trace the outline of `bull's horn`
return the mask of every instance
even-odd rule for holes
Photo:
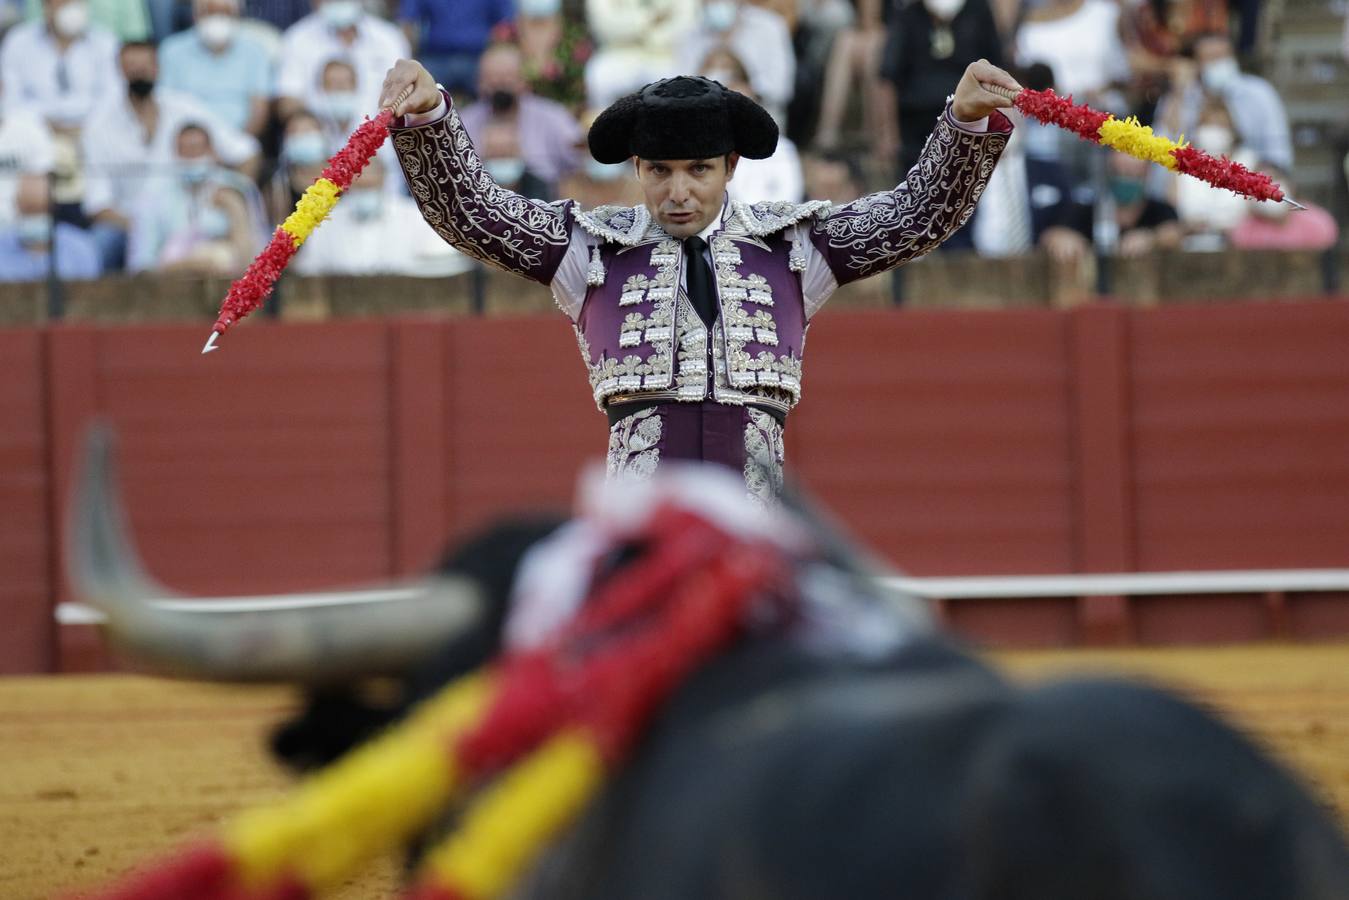
[[[367,675],[404,672],[481,623],[483,601],[476,583],[467,579],[436,578],[392,590],[313,595],[203,602],[199,612],[146,577],[134,549],[114,483],[111,431],[101,424],[90,431],[66,537],[67,574],[73,589],[84,601],[105,613],[109,638],[133,660],[152,671],[183,677],[230,681],[335,682]]]

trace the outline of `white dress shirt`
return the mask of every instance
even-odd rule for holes
[[[277,75],[277,96],[304,101],[320,87],[323,69],[333,59],[348,61],[356,71],[359,108],[363,115],[375,115],[384,75],[398,59],[410,57],[411,52],[405,35],[393,24],[368,14],[357,23],[355,42],[349,46],[342,42],[333,28],[316,12],[299,20],[284,32],[279,53],[280,65]]]
[[[129,217],[135,213],[141,192],[156,189],[155,179],[178,176],[170,164],[176,157],[176,139],[180,128],[189,123],[199,124],[208,132],[216,158],[228,167],[240,165],[259,152],[258,142],[248,133],[227,125],[191,95],[157,88],[153,96],[160,109],[155,133],[147,137],[123,89],[118,99],[101,106],[88,120],[81,136],[87,180],[84,202],[85,212],[90,215],[110,209]]]
[[[16,25],[9,30],[0,44],[0,82],[3,86],[3,102],[7,108],[25,105],[36,110],[53,122],[64,125],[77,125],[94,111],[96,106],[123,87],[117,63],[118,42],[112,33],[92,25],[82,37],[70,44],[63,54],[42,19]]]

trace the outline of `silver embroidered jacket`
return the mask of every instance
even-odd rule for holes
[[[1012,128],[1006,117],[994,114],[985,133],[960,128],[947,111],[937,122],[918,163],[899,186],[838,207],[825,202],[726,204],[718,228],[709,240],[720,312],[710,335],[683,295],[683,245],[662,230],[644,207],[605,207],[583,212],[570,201],[548,203],[529,199],[498,186],[483,167],[452,105],[443,119],[394,131],[393,140],[410,189],[428,223],[447,241],[468,255],[552,287],[559,300],[573,293],[579,302],[562,306],[572,316],[597,405],[635,395],[647,398],[743,404],[750,401],[786,411],[799,400],[803,347],[809,318],[837,286],[899,266],[932,250],[969,218]]]

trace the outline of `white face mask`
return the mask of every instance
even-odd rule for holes
[[[314,97],[315,112],[320,114],[337,123],[345,123],[355,116],[357,108],[357,96],[354,92],[342,91],[335,91],[319,94]]]
[[[604,182],[611,182],[622,178],[631,167],[628,161],[615,164],[605,164],[591,158],[587,158],[585,165],[587,176],[595,181]]]
[[[965,0],[923,0],[925,8],[935,17],[947,22],[952,21],[965,5]]]
[[[54,13],[53,24],[56,32],[64,38],[77,38],[85,33],[89,24],[89,10],[87,4],[82,2],[64,4]]]
[[[1205,88],[1210,92],[1216,94],[1223,94],[1240,75],[1240,69],[1235,57],[1224,57],[1207,63],[1202,69],[1200,77]]]
[[[703,13],[705,23],[712,31],[723,32],[729,30],[735,22],[738,11],[738,5],[732,0],[710,0],[704,5]]]
[[[203,18],[197,22],[197,31],[203,43],[209,48],[215,50],[221,49],[229,44],[237,31],[238,19],[232,16],[216,14],[212,14]]]
[[[324,20],[335,29],[344,29],[356,25],[363,16],[363,8],[358,0],[329,0],[320,7],[320,12]]]
[[[1232,130],[1224,125],[1209,124],[1197,126],[1194,137],[1194,144],[1211,155],[1222,155],[1229,154],[1233,148],[1234,136]]]
[[[519,182],[525,171],[525,161],[520,158],[497,158],[484,161],[484,165],[491,177],[500,185],[511,186]]]

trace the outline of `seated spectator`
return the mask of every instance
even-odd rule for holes
[[[0,227],[0,281],[40,281],[48,277],[54,251],[56,271],[59,278],[67,280],[87,280],[97,278],[101,272],[98,249],[91,236],[69,223],[54,222],[46,177],[36,173],[27,173],[19,176],[15,192],[13,209],[5,211],[7,224]]]
[[[799,155],[795,144],[787,137],[781,136],[772,157],[760,159],[739,158],[733,177],[726,187],[731,200],[750,203],[767,200],[799,202],[803,196],[804,186]],[[743,65],[735,54],[725,49],[716,49],[703,61],[702,74],[728,88],[757,100]]]
[[[347,58],[357,73],[359,108],[374,115],[385,73],[400,58],[410,57],[411,52],[406,38],[396,26],[366,11],[359,0],[314,0],[316,10],[286,30],[282,37],[277,78],[278,112],[283,120],[307,103],[309,95],[320,80],[324,66],[333,58]]]
[[[193,96],[230,126],[260,138],[267,125],[272,84],[272,60],[266,48],[253,36],[240,29],[240,0],[195,0],[193,7],[195,23],[191,29],[165,38],[159,49],[161,87]]]
[[[29,174],[45,177],[54,171],[55,153],[51,133],[43,118],[29,109],[9,105],[0,100],[0,226],[7,226],[11,224],[15,208],[15,200],[20,177]]]
[[[1325,250],[1336,245],[1338,238],[1338,227],[1333,216],[1324,208],[1305,200],[1300,201],[1307,209],[1299,211],[1282,202],[1246,200],[1248,213],[1229,231],[1229,243],[1234,248],[1244,250]],[[1294,189],[1290,173],[1270,164],[1256,166],[1281,185],[1286,193],[1291,195]]]
[[[1143,121],[1151,121],[1153,109],[1165,90],[1173,59],[1182,53],[1201,34],[1228,30],[1228,10],[1226,0],[1139,0],[1123,6],[1130,63],[1134,74],[1134,88],[1140,108],[1138,115]]]
[[[1194,177],[1166,173],[1172,180],[1171,187],[1174,205],[1185,233],[1183,244],[1185,250],[1206,251],[1220,250],[1227,245],[1227,234],[1247,212],[1245,199],[1229,191],[1213,187]],[[1220,99],[1212,98],[1206,105],[1193,132],[1192,145],[1214,156],[1226,156],[1249,166],[1258,159],[1254,153],[1240,144],[1228,107]]]
[[[716,48],[728,49],[742,61],[759,102],[771,113],[780,126],[785,126],[785,112],[795,88],[795,52],[787,25],[778,13],[740,0],[705,0],[697,25],[680,44],[679,67],[682,71],[697,71],[700,63]]]
[[[496,179],[507,186],[525,183],[528,195],[541,199],[555,198],[559,180],[580,166],[576,145],[581,136],[580,125],[563,105],[532,95],[524,76],[519,48],[505,44],[492,46],[483,55],[479,72],[478,99],[460,113],[464,127],[480,152],[494,177],[500,172],[507,180]]]
[[[105,270],[120,269],[125,252],[127,229],[143,194],[158,190],[164,164],[175,159],[179,132],[188,121],[199,125],[208,131],[215,156],[223,163],[252,174],[258,164],[259,144],[251,135],[228,126],[201,105],[194,97],[157,87],[158,66],[155,48],[148,44],[126,44],[118,56],[125,93],[101,106],[90,118],[81,138],[87,177],[83,211],[95,222],[92,230],[102,249]]]
[[[998,66],[1004,65],[1002,48],[987,0],[922,0],[903,7],[892,18],[882,58],[881,76],[887,83],[886,119],[882,131],[896,136],[883,142],[889,146],[898,145],[898,167],[901,178],[917,161],[923,145],[945,107],[952,85],[957,83],[970,63],[983,57]]]
[[[584,74],[586,65],[595,50],[583,22],[565,17],[562,13],[560,0],[520,0],[516,19],[499,24],[492,33],[492,43],[513,43],[520,48],[525,76],[534,95],[560,103],[578,115],[586,105]]]
[[[857,89],[861,94],[864,132],[883,144],[874,148],[878,154],[889,156],[895,152],[894,135],[889,135],[889,146],[883,143],[888,136],[882,133],[888,118],[888,98],[881,92],[880,77],[882,53],[885,48],[887,34],[882,12],[884,4],[879,0],[859,0],[856,25],[839,29],[835,35],[823,81],[823,88],[816,144],[821,150],[830,150],[838,145],[849,96]]]
[[[1288,119],[1283,103],[1274,87],[1261,77],[1241,71],[1231,40],[1225,33],[1211,33],[1195,39],[1188,58],[1178,58],[1173,65],[1171,90],[1159,102],[1155,117],[1156,130],[1173,137],[1194,134],[1201,114],[1214,100],[1225,105],[1241,144],[1258,157],[1284,169],[1292,168],[1293,154]],[[1149,182],[1154,193],[1165,182],[1160,173]]]
[[[401,0],[398,7],[398,18],[408,39],[417,49],[417,58],[441,85],[458,95],[472,95],[477,85],[479,59],[487,47],[494,28],[511,20],[515,13],[514,0]]]
[[[1015,37],[1015,60],[1020,65],[1042,62],[1048,64],[1056,75],[1056,88],[1059,94],[1071,94],[1080,102],[1086,102],[1102,109],[1120,109],[1123,98],[1112,90],[1128,81],[1131,73],[1127,51],[1121,36],[1120,6],[1110,0],[1048,0],[1027,14]]]
[[[269,197],[270,220],[282,221],[294,208],[307,188],[319,178],[331,153],[328,140],[316,115],[304,108],[293,114],[285,124],[276,171]]]
[[[355,275],[396,274],[439,278],[472,269],[473,261],[451,247],[426,225],[415,202],[408,196],[388,191],[385,186],[386,170],[382,161],[374,159],[335,206],[329,217],[306,241],[295,257],[293,267],[298,273],[306,275]]]
[[[678,49],[698,20],[700,0],[585,0],[587,24],[596,44],[595,53],[586,65],[585,76],[587,102],[591,108],[604,109],[619,98],[640,88],[649,82],[678,74],[682,71],[677,56]],[[705,50],[693,56],[695,61],[705,55]]]
[[[1169,250],[1180,248],[1183,234],[1176,210],[1170,204],[1147,195],[1145,182],[1149,163],[1121,153],[1111,153],[1108,159],[1109,181],[1109,197],[1099,214],[1109,216],[1112,223],[1110,247],[1118,256],[1129,257],[1141,256],[1156,250]],[[1090,234],[1092,223],[1084,220],[1081,230]]]
[[[803,159],[803,173],[806,198],[812,200],[827,200],[837,204],[847,204],[862,196],[864,189],[864,176],[860,165],[855,157],[831,153],[808,155]]]
[[[3,101],[7,108],[26,106],[40,112],[54,129],[77,131],[92,112],[116,91],[118,39],[110,32],[90,23],[89,9],[84,0],[44,0],[42,18],[16,25],[8,31],[0,45],[0,82],[3,86]]]
[[[262,245],[261,204],[254,184],[240,174],[218,164],[208,129],[194,123],[186,123],[176,132],[175,172],[154,190],[141,197],[133,221],[128,248],[128,268],[132,271],[174,272],[230,276],[240,274]]]
[[[362,108],[362,97],[358,92],[357,74],[353,66],[344,58],[329,60],[323,67],[320,81],[308,102],[308,110],[320,123],[326,143],[325,159],[342,148],[368,112]],[[397,170],[399,164],[391,142],[385,141],[376,151],[387,167]],[[388,189],[400,193],[404,192],[404,181],[400,178],[384,180]]]

